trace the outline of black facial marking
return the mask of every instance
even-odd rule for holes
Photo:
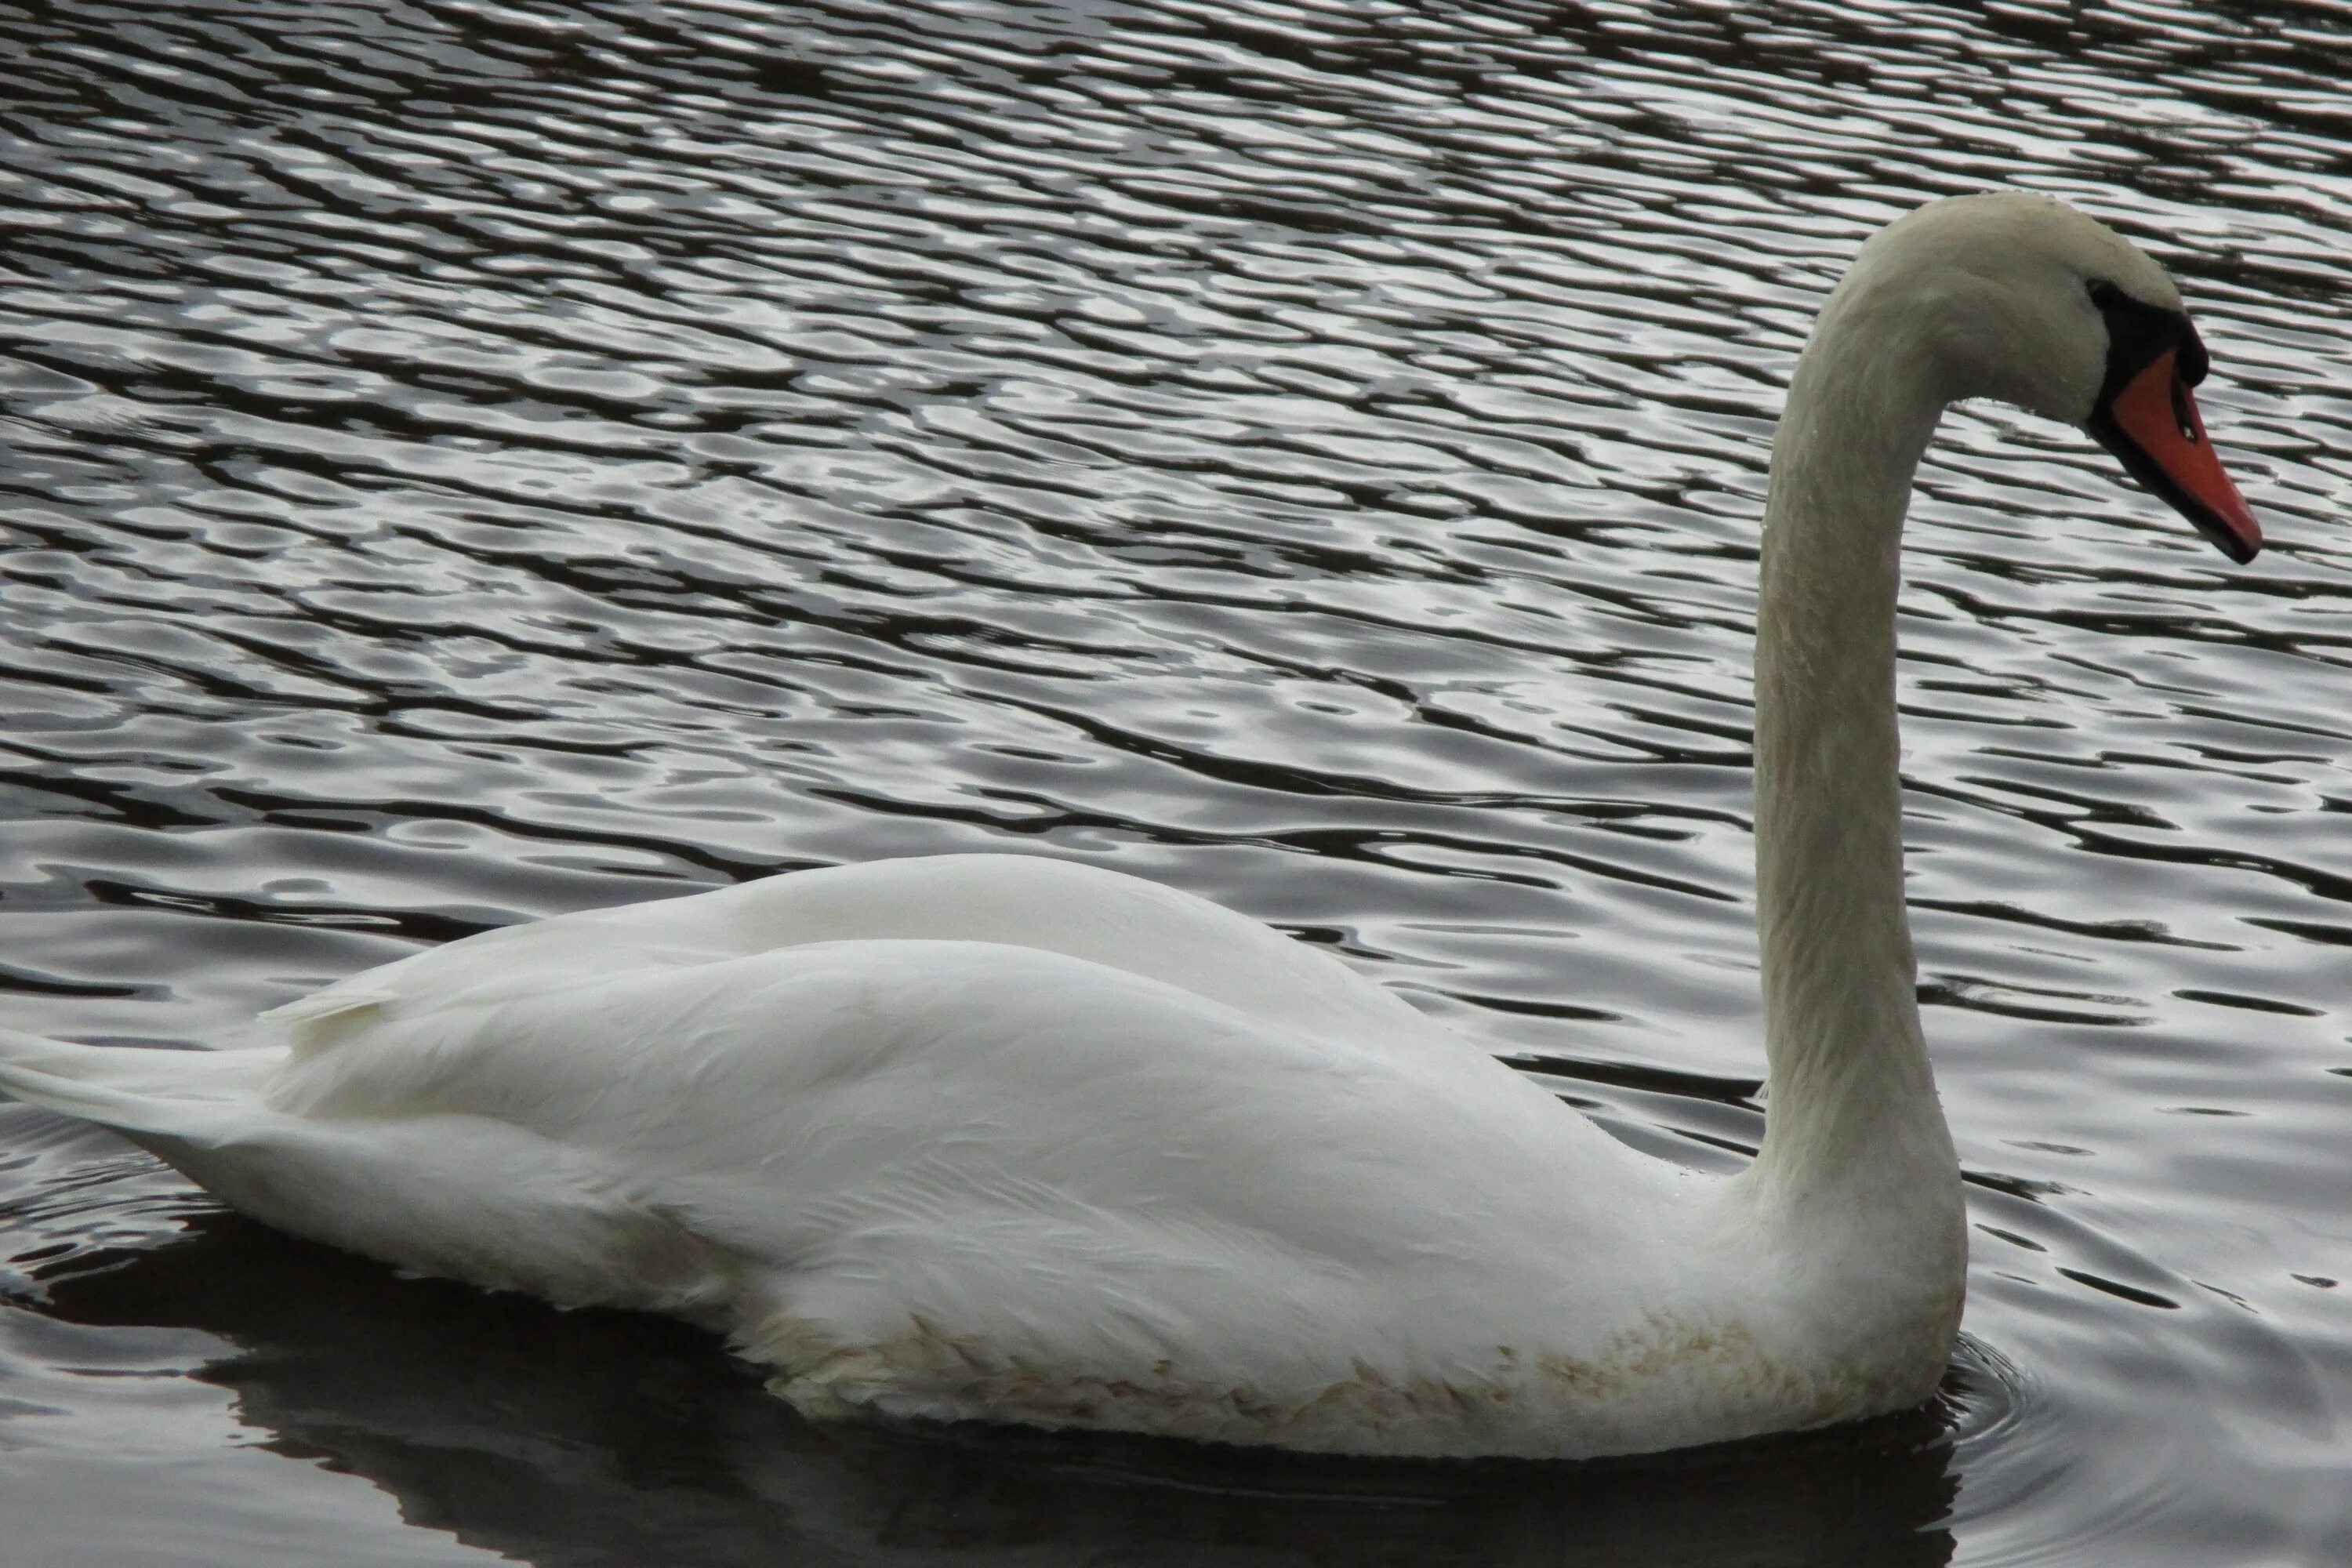
[[[2105,279],[2088,279],[2085,291],[2102,314],[2108,330],[2109,345],[2105,379],[2095,407],[2102,412],[2125,385],[2168,349],[2179,351],[2176,366],[2181,379],[2189,387],[2200,384],[2208,373],[2210,361],[2197,331],[2185,313],[2141,301]]]

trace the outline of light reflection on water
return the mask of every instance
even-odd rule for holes
[[[219,1561],[730,1561],[785,1542],[850,1557],[1403,1560],[2315,1561],[2352,1552],[2332,1426],[2352,1364],[2345,1186],[2352,736],[2335,695],[2347,645],[2347,145],[2337,83],[2350,29],[2326,11],[2115,7],[1149,5],[5,5],[0,289],[1,680],[0,973],[11,1026],[94,1037],[184,1038],[361,966],[491,924],[835,860],[1006,846],[1089,858],[1207,894],[1338,948],[1651,1146],[1727,1166],[1760,1127],[1748,864],[1747,636],[1769,420],[1809,315],[1863,233],[1925,196],[2004,182],[2068,195],[2151,242],[2177,270],[2215,355],[2206,412],[2274,544],[2233,571],[2074,434],[1993,407],[1949,417],[1914,510],[1903,637],[1914,907],[1928,1022],[1979,1232],[1951,1423],[1601,1479],[1284,1474],[1256,1494],[1202,1458],[811,1433],[691,1337],[396,1280],[208,1217],[180,1184],[107,1139],[0,1109],[9,1299],[0,1314],[0,1498],[66,1561],[129,1561],[141,1542]]]

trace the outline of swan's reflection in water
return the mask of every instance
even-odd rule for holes
[[[234,1391],[244,1421],[272,1432],[271,1447],[363,1477],[395,1497],[407,1521],[541,1568],[658,1563],[669,1568],[767,1562],[901,1563],[950,1556],[975,1562],[1230,1564],[1944,1564],[1952,1552],[1944,1521],[1956,1493],[1950,1422],[1927,1414],[1658,1460],[1579,1466],[1321,1460],[997,1429],[821,1428],[799,1418],[703,1334],[646,1316],[555,1310],[436,1281],[397,1282],[381,1267],[282,1237],[231,1215],[201,1218],[185,1240],[52,1283],[48,1311],[77,1321],[197,1327],[239,1347],[199,1375]]]

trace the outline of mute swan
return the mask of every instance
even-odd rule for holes
[[[267,1015],[213,1051],[93,1047],[0,1034],[0,1088],[118,1130],[261,1221],[417,1270],[552,1298],[672,1312],[721,1330],[807,1413],[993,1419],[1363,1454],[1583,1457],[1663,1449],[1888,1412],[1927,1397],[1943,1373],[1961,1313],[1966,1244],[1958,1172],[1923,1046],[1903,895],[1894,665],[1898,538],[1915,468],[1946,404],[1987,395],[2084,426],[2239,563],[2259,548],[2259,527],[2207,446],[2190,394],[2207,357],[2165,273],[2133,246],[2062,203],[2001,193],[1934,203],[1873,237],[1827,304],[1797,367],[1774,449],[1757,624],[1756,837],[1769,1113],[1760,1156],[1731,1179],[1685,1173],[1621,1144],[1549,1094],[1327,955],[1202,900],[1125,876],[1039,858],[966,855],[833,868],[485,933],[354,976]]]

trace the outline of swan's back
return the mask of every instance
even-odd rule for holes
[[[866,939],[978,941],[1063,954],[1166,983],[1282,1027],[1454,1052],[1464,1042],[1324,952],[1197,896],[1090,865],[1034,856],[969,854],[896,859],[793,872],[699,895],[590,910],[494,930],[362,973],[267,1016],[251,1043],[275,1043],[333,1036],[326,1021],[394,1000],[413,1008],[458,997],[532,999],[621,973],[695,965],[824,942]]]

